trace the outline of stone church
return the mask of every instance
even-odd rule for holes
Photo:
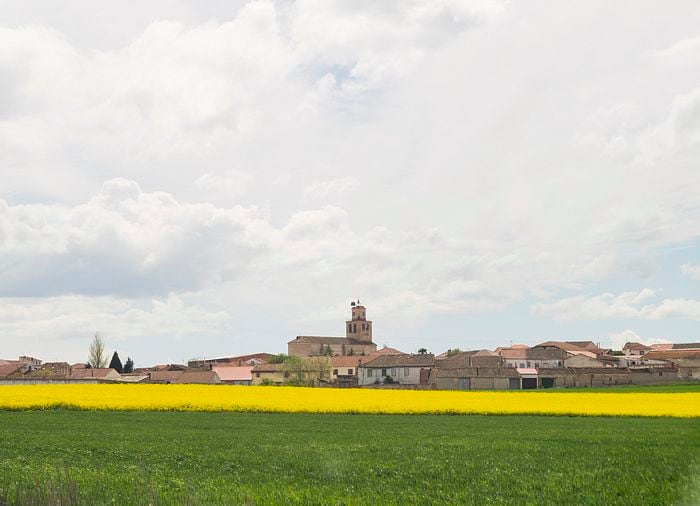
[[[366,308],[358,302],[351,302],[351,320],[346,321],[345,331],[347,337],[303,336],[298,336],[288,343],[288,355],[293,356],[304,356],[302,357],[329,355],[336,356],[368,355],[376,351],[377,347],[372,341],[372,321],[366,320]]]

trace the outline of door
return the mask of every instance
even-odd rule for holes
[[[458,388],[461,390],[469,390],[470,388],[470,379],[468,378],[459,378],[459,383]]]
[[[537,378],[522,378],[522,389],[537,389]]]

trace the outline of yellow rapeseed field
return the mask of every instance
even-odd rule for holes
[[[528,414],[636,416],[700,417],[700,393],[548,392],[475,392],[346,389],[286,387],[257,387],[210,385],[144,385],[100,384],[82,385],[69,384],[65,385],[36,385],[0,386],[0,409],[20,410],[61,408],[87,410],[223,411],[301,412],[312,413],[458,414]]]

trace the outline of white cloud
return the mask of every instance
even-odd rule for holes
[[[208,197],[237,197],[244,194],[253,180],[253,175],[244,172],[232,170],[229,170],[223,173],[207,173],[202,175],[195,181],[195,185],[202,190],[207,193]]]
[[[685,38],[678,41],[666,49],[660,50],[655,53],[655,56],[661,60],[676,65],[695,65],[700,64],[700,35]]]
[[[685,264],[681,266],[681,272],[685,275],[693,279],[700,281],[700,265],[690,264]]]
[[[655,320],[671,318],[680,318],[694,320],[700,320],[700,300],[679,298],[671,299],[665,299],[654,304],[647,301],[654,296],[655,292],[650,289],[646,288],[638,292],[625,292],[618,295],[607,293],[596,296],[576,296],[549,303],[539,303],[532,306],[532,312],[536,314],[548,315],[562,321],[585,320],[598,320],[614,318],[631,318]]]
[[[608,334],[605,341],[604,347],[609,347],[616,350],[621,350],[627,342],[637,342],[649,346],[653,344],[657,344],[668,343],[668,340],[661,338],[643,338],[633,331],[629,329],[627,329],[621,332]]]
[[[309,196],[316,198],[323,199],[330,197],[336,198],[344,197],[358,186],[358,182],[356,178],[350,176],[342,178],[326,181],[317,181],[305,186],[304,193]]]

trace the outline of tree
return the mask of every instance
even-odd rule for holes
[[[428,352],[426,348],[419,348],[418,350],[418,354],[427,354]]]
[[[351,347],[349,352],[348,355],[349,356],[353,356],[355,355],[354,348]]]
[[[331,366],[331,360],[327,357],[313,357],[305,360],[305,375],[306,383],[312,385],[317,385],[322,382],[330,380]]]
[[[129,357],[127,357],[127,359],[123,367],[123,373],[132,373],[134,368],[134,364],[133,360]]]
[[[283,353],[275,355],[273,356],[268,360],[269,365],[270,364],[280,364],[285,362],[289,357],[289,356]]]
[[[332,350],[329,344],[324,347],[322,347],[323,349],[322,354],[325,356],[332,356],[333,354]]]
[[[105,346],[103,341],[99,333],[96,333],[91,344],[89,349],[88,364],[93,368],[104,368],[106,364],[105,350]]]
[[[305,365],[303,357],[294,356],[290,356],[283,362],[283,372],[286,373],[286,378],[285,383],[292,385],[305,385],[305,375],[304,373]]]
[[[461,353],[461,350],[458,348],[454,348],[456,349],[448,349],[446,353],[447,357],[452,357]]]
[[[117,372],[122,373],[123,369],[122,363],[118,355],[119,354],[116,350],[113,354],[112,358],[109,365],[109,368],[115,369]]]

